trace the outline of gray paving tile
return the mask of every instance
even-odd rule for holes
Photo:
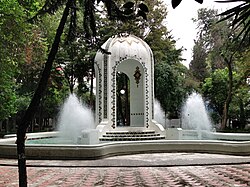
[[[111,186],[115,187],[132,186],[137,186],[141,187],[146,186],[151,187],[160,186],[158,187],[197,186],[201,187],[241,186],[250,186],[250,168],[249,157],[238,157],[227,155],[220,155],[193,153],[194,154],[181,153],[171,153],[167,154],[150,154],[121,156],[91,161],[76,160],[72,161],[68,160],[28,160],[29,167],[27,167],[28,177],[28,185],[31,187],[49,187],[60,186],[67,187],[74,186],[85,187],[89,186],[106,187]],[[0,159],[0,187],[14,187],[18,186],[18,169],[16,165],[16,160],[6,159]],[[178,164],[179,161],[183,161],[184,166]],[[172,161],[172,165],[168,165],[168,161]],[[215,159],[217,164],[213,164]],[[197,165],[191,165],[195,163]]]

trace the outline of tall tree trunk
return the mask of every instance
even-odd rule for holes
[[[240,98],[239,102],[240,116],[240,121],[239,119],[240,124],[240,128],[243,129],[245,128],[246,122],[246,118],[244,106],[243,100]]]
[[[17,146],[18,161],[19,181],[19,186],[22,187],[27,187],[27,174],[26,167],[25,146],[25,141],[26,131],[30,122],[31,122],[34,117],[35,113],[36,112],[43,94],[44,94],[50,74],[52,67],[53,62],[57,53],[60,41],[60,38],[63,32],[65,24],[67,20],[68,15],[71,4],[71,0],[68,0],[68,1],[64,10],[63,15],[59,24],[52,47],[48,56],[48,58],[43,71],[42,76],[40,80],[37,88],[32,99],[30,104],[23,117],[20,124],[18,125],[17,134],[17,142],[16,140]]]
[[[230,59],[227,59],[225,56],[224,59],[227,65],[228,71],[229,82],[228,83],[228,89],[227,96],[226,100],[224,104],[222,120],[221,128],[222,130],[225,129],[228,117],[228,111],[230,103],[232,99],[232,94],[233,80],[232,63],[232,57],[233,57],[232,55]]]

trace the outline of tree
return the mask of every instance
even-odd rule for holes
[[[249,20],[250,12],[250,5],[249,0],[221,0],[217,1],[214,1],[220,3],[224,3],[243,2],[239,5],[236,5],[236,6],[220,14],[221,16],[225,16],[221,21],[227,20],[231,18],[233,18],[232,27],[233,29],[237,29],[238,27],[243,25],[243,26],[240,33],[239,32],[238,36],[244,35],[243,36],[242,42],[249,34],[250,30],[250,18]],[[182,0],[172,0],[172,7],[175,8],[180,4]],[[203,0],[194,0],[197,2],[201,4],[203,3]],[[250,40],[248,40],[248,44],[250,41]]]
[[[10,62],[3,61],[0,65],[0,104],[0,121],[6,119],[16,112],[17,108],[16,103],[16,93],[14,92],[15,88],[15,83],[13,79],[15,72],[16,66]]]
[[[225,42],[230,32],[230,29],[228,29],[228,24],[226,21],[218,23],[219,19],[221,19],[217,16],[219,11],[212,9],[203,8],[198,10],[198,18],[193,20],[197,25],[198,30],[197,37],[198,38],[196,42],[202,46],[204,52],[203,53],[203,59],[206,59],[207,67],[209,67],[211,71],[213,71],[218,68],[224,68],[226,67],[220,54],[221,54],[221,48]],[[198,54],[194,53],[194,56]],[[199,51],[195,51],[193,52],[198,52]],[[202,55],[202,53],[199,54]]]
[[[249,116],[249,86],[247,82],[247,78],[249,74],[249,69],[247,69],[244,60],[240,62],[242,63],[238,63],[236,68],[237,72],[233,70],[233,76],[234,78],[232,90],[232,100],[228,110],[228,118],[233,119],[239,121],[240,126],[243,128],[246,122],[246,120]],[[224,94],[228,92],[228,69],[226,68],[224,69],[218,69],[211,73],[210,77],[206,78],[202,88],[203,93],[209,102],[209,107],[213,110],[214,122],[219,123],[223,116],[224,104],[227,98],[227,94]],[[245,64],[244,66],[241,65]]]
[[[183,88],[184,82],[184,78],[175,66],[173,66],[165,62],[160,62],[162,63],[157,63],[155,66],[155,72],[154,76],[155,80],[155,96],[159,101],[165,113],[165,115],[168,114],[169,119],[176,118],[179,116],[181,106],[184,100],[186,95],[186,91],[184,87]]]
[[[22,50],[25,44],[26,39],[25,34],[27,34],[27,27],[26,29],[27,24],[23,23],[24,13],[23,15],[23,10],[16,1],[12,0],[8,1],[4,0],[5,1],[1,1],[0,12],[0,48],[1,46],[0,55],[0,104],[0,121],[9,118],[12,114],[16,113],[17,108],[16,101],[17,96],[15,92],[16,87],[15,84],[15,78],[18,72],[18,63],[22,62],[22,58],[24,54]]]
[[[236,54],[238,54],[245,50],[246,47],[240,48],[240,39],[236,37],[237,35],[236,30],[230,29],[229,24],[229,20],[226,20],[219,22],[218,21],[220,18],[216,16],[217,12],[216,10],[200,9],[198,12],[198,19],[194,21],[196,21],[198,25],[199,29],[199,40],[204,41],[204,45],[208,55],[206,61],[210,63],[211,71],[213,71],[218,68],[223,68],[227,67],[228,72],[227,93],[227,97],[224,102],[224,105],[221,125],[221,129],[225,128],[228,118],[228,114],[229,106],[231,102],[233,94],[233,71],[235,62],[237,57]]]
[[[233,20],[231,23],[232,29],[235,30],[239,29],[240,26],[240,31],[237,36],[238,37],[242,37],[241,41],[243,42],[244,40],[248,38],[248,45],[250,41],[249,37],[250,29],[250,18],[249,20],[250,12],[250,4],[248,0],[221,0],[215,2],[224,3],[240,2],[242,3],[220,14],[222,16],[226,16],[219,21],[222,21],[227,20],[233,18]]]
[[[234,70],[238,73],[234,74],[234,83],[233,96],[231,104],[229,110],[229,114],[230,118],[235,119],[237,120],[239,125],[238,127],[242,129],[244,128],[247,123],[247,119],[249,119],[250,113],[249,114],[250,105],[249,78],[250,72],[249,65],[249,62],[250,53],[249,48],[236,55],[237,56],[236,61],[234,64]]]
[[[58,27],[56,35],[50,52],[46,63],[38,86],[32,99],[30,104],[23,117],[18,127],[17,132],[17,151],[18,157],[19,179],[19,185],[22,186],[27,186],[27,179],[25,151],[25,136],[29,123],[32,119],[35,113],[36,112],[43,94],[46,88],[53,62],[54,59],[57,52],[60,40],[60,37],[62,34],[67,17],[69,13],[69,10],[71,5],[71,1],[69,0],[66,5],[62,18]]]
[[[226,93],[228,89],[227,85],[228,77],[228,69],[224,68],[226,69],[218,69],[211,73],[209,77],[205,79],[204,83],[202,86],[202,91],[206,99],[207,98],[208,99],[210,108],[216,113],[219,114],[219,119],[221,119],[223,115],[223,109],[226,98],[226,96],[225,91]],[[219,121],[217,117],[216,123],[218,123],[220,120]]]
[[[224,63],[228,69],[228,88],[227,97],[224,104],[222,120],[221,125],[221,129],[225,129],[228,120],[228,116],[229,106],[232,100],[233,96],[233,85],[234,79],[233,72],[237,58],[237,54],[241,54],[250,47],[246,46],[240,45],[245,42],[237,37],[237,30],[235,33],[235,30],[231,30],[231,32],[227,32],[223,34],[226,34],[221,36],[222,40],[225,40],[220,49],[220,55],[222,58]]]
[[[190,70],[192,74],[195,79],[202,83],[204,80],[208,75],[208,70],[206,61],[207,57],[207,53],[205,48],[204,47],[202,40],[198,40],[197,42],[196,40],[193,49],[193,57],[189,65]]]

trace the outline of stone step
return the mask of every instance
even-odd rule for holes
[[[104,134],[103,137],[149,137],[160,136],[160,134],[158,133],[154,133],[156,134]]]
[[[159,140],[164,139],[166,138],[158,133],[157,133],[153,130],[146,130],[142,131],[108,131],[100,138],[98,139],[101,141],[135,141],[152,140]]]
[[[137,141],[152,140],[161,140],[166,138],[163,136],[151,136],[149,137],[103,137],[98,140],[103,141]]]
[[[119,135],[126,134],[155,134],[155,131],[153,130],[147,130],[143,131],[109,131],[105,133],[108,134],[115,134]]]

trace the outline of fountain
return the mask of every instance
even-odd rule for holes
[[[169,124],[168,125],[168,120],[167,120],[163,110],[162,109],[160,104],[158,100],[156,98],[154,101],[154,117],[156,121],[157,121],[164,126],[165,130],[167,128]]]
[[[220,140],[225,141],[249,141],[250,139],[250,134],[246,133],[223,133],[215,132],[214,128],[212,128],[212,124],[208,114],[203,100],[200,94],[198,94],[194,92],[189,96],[184,105],[182,109],[181,119],[182,122],[181,127],[183,128],[172,128],[166,129],[166,132],[168,139],[191,140],[212,140],[216,141]]]
[[[58,122],[58,129],[60,134],[59,136],[64,139],[68,139],[73,141],[73,143],[79,143],[79,139],[82,135],[83,131],[88,131],[95,128],[94,122],[94,118],[91,110],[81,103],[79,99],[77,98],[75,94],[70,94],[61,109]]]
[[[200,94],[194,92],[188,97],[182,109],[182,117],[181,115],[182,121],[182,128],[185,129],[189,129],[198,130],[196,131],[204,130],[211,131],[212,129],[212,124],[207,112],[204,102]]]
[[[181,135],[171,139],[168,133],[169,127],[165,130],[161,124],[163,117],[159,118],[158,113],[163,113],[158,110],[160,105],[154,105],[154,99],[153,54],[149,46],[143,40],[131,35],[126,34],[110,38],[102,47],[102,48],[112,53],[110,55],[98,52],[95,59],[96,81],[97,79],[95,125],[93,126],[93,117],[89,110],[82,106],[75,96],[71,95],[65,104],[62,110],[62,114],[59,120],[61,132],[27,133],[26,152],[27,159],[96,159],[102,157],[115,155],[141,153],[164,152],[198,152],[217,153],[241,155],[250,155],[250,134],[235,134],[211,133],[216,139],[213,140],[203,139],[204,134],[200,133],[196,139],[184,139],[185,132],[190,130],[183,130],[177,127],[177,132]],[[16,158],[16,139],[15,135],[7,135],[5,138],[0,140],[0,157],[11,158]],[[193,114],[191,111],[187,112],[188,120],[187,125],[196,124],[193,129],[202,131],[212,129],[204,125],[205,122],[195,122],[196,116],[201,116],[201,108],[198,114]],[[126,106],[124,110],[117,111],[120,90],[117,87],[121,73],[126,83],[122,87],[126,93],[128,98],[124,103],[119,102],[119,105]],[[29,142],[37,139],[48,140],[56,137],[62,137],[72,141],[68,142],[47,143],[29,144]],[[195,104],[198,98],[190,100],[190,105],[194,105],[198,108]],[[117,138],[117,135],[130,137],[126,140]],[[117,122],[119,117],[123,120],[123,127]],[[98,139],[109,140],[115,141],[106,141],[94,142]],[[135,138],[135,134],[140,135]]]
[[[190,130],[194,130],[193,132],[197,134],[198,138],[198,139],[202,139],[202,134],[206,134],[206,137],[213,138],[208,136],[212,133],[210,133],[212,129],[212,124],[206,109],[203,99],[199,93],[193,92],[187,99],[185,103],[182,108],[181,118],[182,124],[182,129],[185,130],[189,130],[189,132],[191,132]]]

